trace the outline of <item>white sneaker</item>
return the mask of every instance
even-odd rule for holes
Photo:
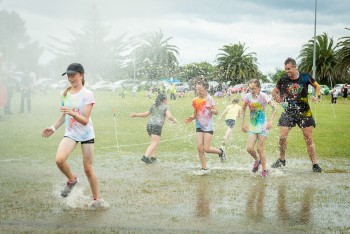
[[[210,169],[202,169],[199,171],[194,171],[193,173],[196,175],[201,176],[206,175],[210,173]]]

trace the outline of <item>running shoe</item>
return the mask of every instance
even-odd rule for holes
[[[100,208],[102,205],[102,203],[103,199],[99,198],[97,199],[95,199],[91,202],[90,207],[94,209]]]
[[[221,152],[219,155],[221,162],[224,162],[226,160],[226,156],[224,148],[220,148]]]
[[[206,168],[208,169],[203,169],[203,168],[199,171],[195,171],[194,174],[200,176],[206,175],[210,173],[210,169]]]
[[[256,160],[253,165],[252,172],[254,173],[258,171],[261,164],[261,160]]]
[[[158,161],[156,157],[150,157],[151,162],[154,163],[152,162],[157,162]]]
[[[271,165],[272,168],[276,168],[281,167],[286,165],[286,160],[277,159],[277,161]]]
[[[63,197],[67,197],[71,191],[77,183],[78,181],[76,176],[75,176],[73,181],[68,180],[66,186],[62,192],[61,191],[61,196]]]
[[[322,172],[322,170],[319,166],[318,164],[313,164],[313,172]]]
[[[263,178],[267,178],[269,173],[268,174],[268,170],[263,170],[261,174],[261,175]]]
[[[144,156],[140,159],[143,161],[147,164],[151,164],[153,162],[150,160],[151,159],[145,156]]]

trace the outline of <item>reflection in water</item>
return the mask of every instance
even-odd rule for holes
[[[197,184],[197,198],[196,213],[197,217],[202,218],[211,216],[210,215],[210,197],[208,193],[209,188],[207,187],[209,186],[205,178],[198,178],[200,179]]]
[[[315,191],[313,187],[307,187],[304,191],[304,192],[303,196],[301,200],[302,204],[299,212],[293,213],[289,212],[287,202],[288,200],[286,196],[286,185],[285,183],[281,183],[278,187],[278,212],[280,219],[284,222],[288,222],[292,224],[308,224],[310,221],[311,208],[313,200],[313,196]],[[294,204],[290,204],[295,208]]]
[[[265,189],[265,184],[263,183],[257,183],[256,185],[252,185],[249,196],[248,196],[246,204],[246,212],[247,218],[253,219],[256,222],[261,222],[264,218],[264,209]]]

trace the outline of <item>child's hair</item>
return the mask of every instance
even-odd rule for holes
[[[63,93],[63,96],[66,97],[68,92],[71,88],[73,86],[70,86],[66,88]],[[77,73],[79,73],[83,76],[82,83],[83,87],[85,83],[84,73],[80,72]]]
[[[238,98],[235,98],[232,100],[232,104],[236,104],[239,103],[239,99]]]
[[[160,93],[157,97],[155,101],[155,105],[154,103],[155,107],[156,107],[160,106],[164,100],[168,99],[167,98],[166,94],[162,93]]]
[[[200,76],[196,77],[196,79],[195,84],[198,85],[202,85],[206,90],[209,89],[209,85],[207,81],[204,77],[205,76]]]
[[[256,87],[260,88],[261,86],[260,81],[257,79],[251,79],[248,83],[248,87],[250,83],[254,83],[256,86]]]

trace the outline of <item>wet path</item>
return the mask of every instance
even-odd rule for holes
[[[85,199],[90,193],[87,181],[83,173],[82,165],[80,157],[72,158],[71,164],[80,177],[80,182],[73,192],[70,200],[58,197],[63,178],[56,167],[50,162],[31,161],[11,160],[2,161],[0,166],[2,178],[1,183],[2,208],[0,226],[0,232],[84,232],[89,231],[93,232],[152,233],[211,233],[254,232],[283,233],[350,232],[349,190],[350,164],[349,160],[320,161],[327,173],[317,174],[311,172],[310,162],[306,159],[290,159],[286,167],[280,170],[271,170],[270,178],[264,179],[250,172],[251,160],[246,158],[228,159],[229,163],[220,163],[218,158],[212,157],[208,159],[212,174],[205,176],[194,176],[193,171],[198,170],[196,159],[182,155],[170,155],[154,165],[144,165],[137,156],[131,155],[117,156],[105,155],[96,157],[95,168],[99,177],[101,194],[111,207],[107,210],[92,211],[68,207],[73,203],[79,204],[79,199]]]

